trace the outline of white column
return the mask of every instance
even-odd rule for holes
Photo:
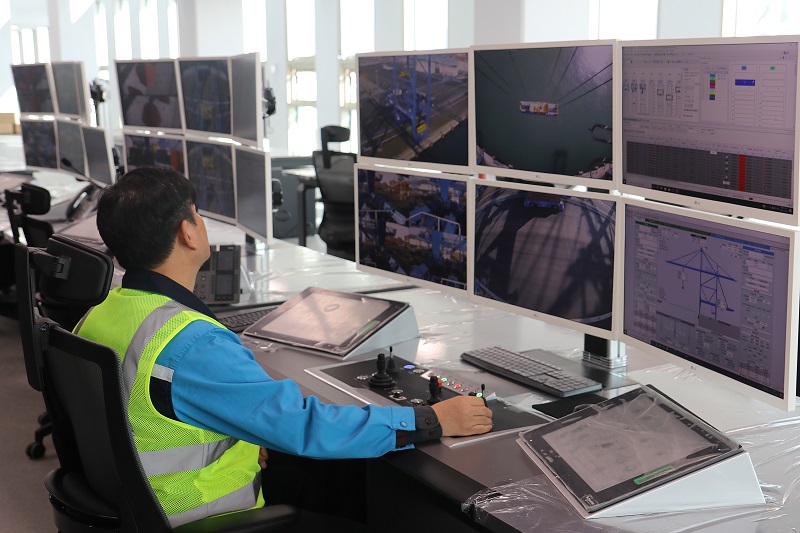
[[[537,42],[583,40],[592,38],[597,32],[597,28],[591,28],[590,4],[594,0],[561,0],[554,2],[547,0],[524,0],[523,37],[523,42]]]
[[[476,0],[449,0],[448,5],[448,48],[463,48],[471,46],[475,41]]]
[[[169,37],[168,12],[169,0],[157,0],[158,38],[159,40],[159,58],[169,58]]]
[[[201,57],[211,57],[237,55],[243,53],[243,43],[241,37],[243,30],[242,7],[241,0],[227,0],[223,2],[218,0],[195,0],[197,41],[197,55]],[[182,52],[182,57],[189,55]]]
[[[131,44],[132,56],[133,59],[141,59],[141,42],[140,19],[140,0],[129,0],[130,18]]]
[[[686,38],[717,37],[721,36],[723,8],[724,0],[673,0],[665,1],[661,0],[658,6],[658,38]]]
[[[117,141],[122,142],[119,136],[119,130],[122,124],[121,115],[121,107],[115,63],[116,53],[116,31],[114,22],[115,6],[115,0],[102,0],[105,5],[108,34],[109,72],[110,79],[107,94],[107,98],[105,103],[101,105],[101,125],[113,133]]]
[[[317,75],[317,115],[319,128],[329,125],[340,125],[339,97],[339,62],[340,44],[339,21],[339,0],[316,0],[315,5],[316,48],[315,67]],[[320,139],[317,133],[317,145],[320,146]]]
[[[0,42],[9,43],[7,46],[0,46],[0,64],[5,65],[11,65],[12,59],[10,44],[11,42],[11,31],[10,31],[12,12],[11,11],[11,0],[0,0]],[[10,67],[6,66],[5,68],[0,68],[0,112],[13,112],[18,114],[19,110]]]
[[[403,0],[376,0],[374,8],[375,22],[375,47],[376,51],[402,51],[404,47],[404,17]]]
[[[269,140],[272,156],[285,155],[288,150],[288,130],[286,77],[287,73],[287,41],[285,0],[267,0],[267,33],[266,84],[272,88],[276,98],[276,113],[267,120],[267,130],[265,134]]]
[[[198,49],[197,10],[195,0],[177,0],[179,33],[180,39],[180,49],[182,57],[194,57],[198,56]]]
[[[523,15],[523,0],[495,0],[491,1],[479,1],[475,3],[474,19],[475,23],[475,35],[474,44],[494,44],[517,43],[522,41]]]

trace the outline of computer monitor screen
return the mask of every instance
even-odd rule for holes
[[[76,174],[86,177],[85,152],[82,133],[80,123],[60,120],[57,123],[57,132],[59,152],[59,169]]]
[[[56,126],[54,121],[33,121],[22,119],[20,122],[26,167],[58,169],[58,153],[56,137]]]
[[[614,197],[597,193],[585,193],[572,190],[505,182],[475,180],[474,239],[473,298],[479,301],[608,339],[616,329],[614,317],[614,293],[617,201]]]
[[[392,160],[396,165],[399,160],[406,165],[426,168],[466,167],[468,163],[468,52],[451,50],[445,53],[402,53],[358,56],[360,143],[359,161],[377,163]]]
[[[175,62],[171,60],[162,60],[158,61],[120,61],[116,63],[122,109],[123,126],[142,127],[165,131],[174,131],[182,129],[181,109]]]
[[[244,148],[238,146],[234,148],[235,158],[236,192],[236,221],[238,226],[251,236],[265,242],[269,240],[269,226],[271,218],[271,179],[268,172],[269,168],[268,154],[262,151]]]
[[[258,52],[231,58],[231,71],[233,103],[233,137],[248,144],[254,144],[260,148],[263,136],[261,80],[261,65]]]
[[[629,199],[625,205],[623,334],[626,342],[671,358],[674,363],[713,370],[708,375],[724,376],[747,386],[749,392],[758,391],[784,405],[794,402],[795,388],[787,389],[789,358],[796,357],[796,339],[791,339],[792,324],[797,322],[796,295],[791,287],[794,264],[794,232],[776,227]]]
[[[192,141],[186,140],[188,171],[187,176],[195,187],[197,195],[197,208],[204,214],[213,218],[235,223],[236,212],[235,193],[232,154],[232,145]]]
[[[467,182],[465,177],[443,174],[403,172],[399,173],[376,167],[365,167],[358,164],[356,168],[358,221],[357,260],[360,268],[373,269],[413,282],[444,288],[455,288],[465,292],[467,286],[468,239],[467,222]]]
[[[140,167],[152,167],[169,168],[181,174],[186,175],[186,150],[182,138],[159,135],[142,135],[124,134],[125,146],[125,167],[127,172]]]
[[[98,128],[83,126],[82,131],[87,163],[87,175],[93,181],[102,185],[112,185],[115,176],[115,172],[113,163],[113,159],[105,130]]]
[[[228,59],[197,59],[195,60],[179,60],[185,122],[185,129],[199,132],[216,133],[229,135],[231,131],[231,92]]]
[[[84,119],[88,119],[88,85],[83,62],[53,62],[51,65],[56,96],[57,97],[59,113]]]
[[[623,172],[621,190],[628,193],[705,210],[798,225],[797,164],[795,160],[798,69],[798,41],[759,37],[766,42],[741,42],[737,40],[704,44],[671,43],[667,44],[630,43],[622,45],[622,130]]]
[[[12,72],[20,110],[22,114],[55,113],[53,94],[53,86],[48,64],[32,64],[28,65],[11,65]]]
[[[613,188],[613,132],[614,124],[613,71],[614,46],[611,42],[596,41],[577,44],[550,44],[510,49],[478,48],[474,50],[474,117],[475,132],[473,156],[480,172],[511,177],[571,185],[580,184],[603,188]]]

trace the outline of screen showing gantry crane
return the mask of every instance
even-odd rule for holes
[[[787,295],[789,279],[790,243],[788,237],[772,234],[767,227],[762,231],[685,216],[665,211],[627,204],[625,214],[624,297],[623,333],[666,353],[705,367],[777,397],[783,398],[787,328]]]
[[[377,169],[358,168],[358,264],[400,276],[413,278],[434,284],[465,290],[467,285],[467,184],[465,178],[445,174],[421,175],[391,172]]]
[[[475,187],[474,274],[474,294],[487,304],[500,303],[512,306],[523,314],[545,319],[555,317],[563,325],[583,324],[594,333],[612,331],[613,291],[617,202],[607,195],[574,192],[570,190],[510,183],[480,181]]]
[[[420,162],[432,164],[466,166],[468,161],[468,53],[415,54],[371,56],[358,56],[360,157]]]
[[[707,210],[763,218],[760,213],[791,214],[796,210],[797,177],[794,173],[798,53],[798,42],[775,42],[648,46],[622,46],[622,96],[623,184],[638,188],[627,192],[694,207],[704,207],[687,201],[687,197],[723,203],[716,207],[709,205]],[[758,213],[731,211],[731,205],[762,210]],[[654,196],[647,191],[654,191],[662,196]]]
[[[494,174],[546,181],[555,176],[567,176],[561,183],[575,177],[608,181],[612,180],[613,62],[613,45],[560,46],[511,49],[476,49],[474,53],[474,79],[475,137],[476,165],[494,168]]]

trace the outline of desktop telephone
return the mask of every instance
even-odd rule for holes
[[[203,264],[196,278],[194,294],[207,304],[229,304],[238,303],[240,298],[241,245],[212,245],[210,258]]]

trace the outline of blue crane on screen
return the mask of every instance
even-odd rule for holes
[[[722,308],[727,311],[734,311],[728,305],[722,284],[722,280],[737,282],[702,248],[695,251],[665,262],[679,267],[683,270],[690,270],[698,272],[700,276],[698,314],[702,312],[704,306],[710,306],[713,318],[717,320],[717,311]],[[682,288],[684,288],[685,276],[681,276]]]

